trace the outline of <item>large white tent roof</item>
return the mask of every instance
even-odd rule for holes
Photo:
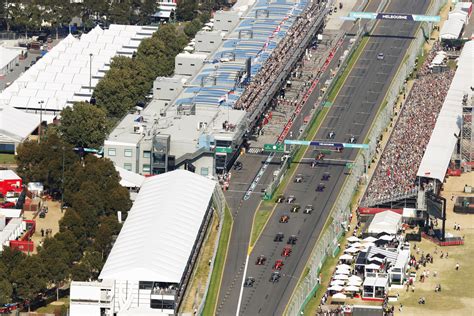
[[[216,185],[214,181],[188,171],[176,170],[163,174],[147,178],[143,184],[111,252],[98,278],[106,280],[118,280],[151,281],[176,283],[180,282]]]
[[[13,60],[20,54],[20,50],[14,49],[8,49],[1,46],[0,47],[0,71],[4,68]],[[1,73],[0,73],[1,76],[3,74]]]
[[[25,72],[0,94],[0,105],[5,108],[15,108],[33,112],[38,116],[40,110],[57,113],[74,102],[81,101],[88,101],[92,95],[92,91],[108,69],[112,58],[118,55],[131,56],[133,52],[137,50],[138,46],[143,38],[150,37],[157,28],[149,26],[119,25],[111,25],[108,30],[103,30],[98,26],[86,34],[77,39],[69,35],[54,47],[48,53]],[[32,123],[25,115],[24,119],[15,120],[15,123],[24,121],[25,129],[33,130],[39,121]],[[19,134],[17,138],[23,138],[23,134]],[[92,77],[91,82],[91,89],[89,85],[90,77]],[[20,129],[12,129],[13,132]]]
[[[28,113],[12,108],[2,108],[0,104],[0,141],[5,142],[21,142],[29,135],[34,131],[39,124],[39,120],[37,116],[33,114]]]
[[[121,186],[129,188],[141,187],[145,179],[145,177],[137,173],[130,171],[127,170],[116,165],[115,164],[115,169],[118,171],[121,178],[120,183]]]
[[[462,104],[463,96],[468,93],[472,94],[471,89],[474,85],[474,41],[470,41],[465,44],[458,61],[458,66],[445,100],[438,116],[437,121],[418,170],[417,176],[437,179],[441,182],[443,182],[449,163],[457,141],[457,135],[459,135],[462,115]]]
[[[443,39],[456,39],[460,37],[462,29],[463,29],[464,23],[463,21],[457,18],[453,17],[453,18],[448,19],[443,25],[440,31],[440,38]]]
[[[396,234],[397,233],[402,216],[401,215],[391,211],[385,211],[376,214],[373,219],[368,229],[369,233],[377,234],[385,232],[391,234]]]

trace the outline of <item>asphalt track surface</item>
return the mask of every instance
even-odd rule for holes
[[[244,288],[240,315],[281,315],[304,269],[310,254],[317,240],[346,177],[344,163],[330,162],[312,169],[308,159],[315,158],[316,152],[310,148],[305,156],[308,160],[300,162],[296,174],[300,173],[305,177],[303,183],[290,183],[284,195],[294,195],[297,203],[303,208],[308,204],[312,204],[314,208],[313,214],[289,213],[290,205],[285,203],[278,205],[273,215],[254,248],[250,257],[247,277],[254,277],[256,281],[253,288]],[[390,80],[395,74],[404,56],[418,25],[412,22],[390,21],[380,21],[372,33],[368,42],[333,104],[315,138],[316,140],[326,139],[329,132],[333,130],[336,134],[334,142],[347,142],[353,134],[359,141],[363,141],[390,85]],[[429,5],[429,1],[410,1],[392,0],[384,11],[389,12],[423,14]],[[283,259],[284,265],[281,271],[282,276],[278,284],[269,282],[273,265],[276,259]],[[289,235],[298,235],[298,240],[289,258],[281,258],[281,252]],[[342,153],[333,153],[326,158],[352,161],[355,157],[358,151],[345,149]],[[256,258],[262,254],[268,259],[264,266],[255,266]],[[284,232],[285,238],[283,242],[273,242],[274,236],[279,232]],[[223,315],[235,315],[236,305],[224,309]],[[287,213],[291,218],[287,224],[279,223],[279,217]],[[325,182],[326,188],[323,192],[315,192],[316,188],[320,182]],[[329,181],[321,181],[322,176],[327,171],[331,176]],[[377,60],[378,53],[384,53],[384,60]]]

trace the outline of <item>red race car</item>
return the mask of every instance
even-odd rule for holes
[[[276,259],[274,266],[273,265],[273,270],[281,270],[284,265],[283,260],[279,259],[277,261]]]
[[[285,246],[282,251],[281,256],[284,257],[289,257],[292,251],[291,246]]]

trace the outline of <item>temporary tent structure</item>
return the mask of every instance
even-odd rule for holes
[[[352,260],[353,258],[353,256],[349,254],[345,254],[341,255],[339,259],[344,260]]]
[[[350,236],[347,240],[350,242],[357,242],[361,240],[357,237],[355,236]]]
[[[329,286],[328,290],[333,291],[334,291],[338,292],[343,290],[343,287],[339,285],[335,285],[330,287]]]
[[[376,235],[382,233],[393,234],[397,233],[401,226],[402,215],[396,213],[391,211],[384,211],[375,215],[368,229],[368,233]]]
[[[335,280],[347,280],[350,278],[347,275],[343,274],[336,274],[334,277]]]
[[[360,287],[358,286],[350,285],[343,288],[345,289],[343,290],[351,292],[356,292],[360,291]]]

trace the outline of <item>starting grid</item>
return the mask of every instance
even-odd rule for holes
[[[329,142],[319,141],[315,141],[295,140],[285,140],[284,143],[286,145],[292,145],[313,146],[326,147],[341,148],[362,149],[369,149],[369,145],[367,144],[363,144],[343,143]]]

